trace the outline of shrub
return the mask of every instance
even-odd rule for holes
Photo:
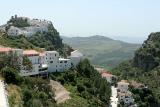
[[[40,99],[45,102],[48,98],[48,95],[45,93],[41,91],[42,92],[38,92],[39,98]]]
[[[91,98],[90,94],[85,91],[84,90],[81,94],[82,97],[87,99]]]
[[[3,77],[5,78],[6,83],[20,84],[18,83],[22,82],[22,77],[20,77],[18,73],[15,69],[7,67],[5,68],[3,68],[1,72]]]
[[[43,107],[43,106],[40,100],[36,99],[30,99],[27,104],[27,107]]]
[[[65,82],[66,81],[62,78],[58,78],[58,81],[63,85]]]
[[[85,87],[81,85],[77,85],[77,89],[80,94],[82,92],[85,91]]]
[[[26,89],[23,91],[23,100],[25,103],[31,99],[32,97],[32,92],[30,90]]]

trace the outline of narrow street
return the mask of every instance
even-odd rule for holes
[[[1,94],[0,101],[0,107],[8,107],[8,103],[6,94],[4,84],[0,79],[0,96]]]
[[[115,86],[111,86],[111,90],[112,94],[110,100],[110,104],[111,102],[110,107],[117,107],[118,105],[117,91],[117,87],[116,89]]]

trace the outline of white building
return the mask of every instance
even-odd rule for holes
[[[49,66],[45,63],[46,61],[45,60],[45,56],[42,55],[38,52],[34,50],[24,50],[23,53],[24,56],[27,56],[30,61],[31,61],[32,65],[32,69],[28,69],[24,66],[22,70],[21,71],[21,75],[24,76],[38,75],[39,74],[47,73],[48,67]]]
[[[7,29],[7,34],[10,36],[17,36],[22,34],[28,37],[28,36],[32,36],[34,34],[38,32],[48,32],[48,29],[49,25],[53,24],[49,21],[43,20],[34,19],[30,19],[26,17],[18,17],[16,18],[20,18],[24,20],[27,20],[27,23],[31,26],[26,27],[22,27],[10,26],[8,30]],[[3,24],[0,28],[0,29],[5,31],[6,24],[5,27]],[[11,24],[12,23],[8,23],[8,24],[7,26]]]
[[[69,59],[59,58],[59,71],[61,71],[61,72],[66,70],[70,68],[71,68],[71,60]]]
[[[108,81],[106,82],[112,83],[114,78],[115,78],[115,76],[109,73],[105,72],[104,71],[101,75],[103,79],[104,78]]]
[[[50,72],[54,72],[59,71],[59,53],[56,51],[46,51],[45,53],[48,66],[48,71]]]
[[[128,90],[129,84],[127,81],[123,80],[122,79],[119,83],[118,81],[117,91],[118,89],[118,99],[123,102],[124,102],[125,106],[129,106],[134,104],[134,100],[132,96],[132,93]]]
[[[30,76],[41,75],[45,75],[49,73],[47,72],[61,72],[67,70],[71,68],[71,64],[74,63],[76,67],[76,64],[82,59],[77,57],[75,58],[80,59],[77,61],[74,59],[75,62],[71,62],[74,61],[70,59],[60,58],[59,53],[56,51],[50,51],[38,52],[35,50],[24,50],[20,49],[4,48],[0,48],[0,55],[3,55],[10,52],[14,53],[19,57],[15,60],[19,63],[21,69],[20,71],[20,75],[23,76]],[[27,65],[23,64],[24,60],[24,57],[27,57],[31,63],[32,67],[29,68]]]
[[[129,91],[128,91],[124,93],[118,92],[118,98],[119,100],[124,102],[125,105],[130,105],[134,103],[134,99],[132,97],[132,93]]]
[[[1,56],[7,54],[9,54],[12,50],[12,48],[7,47],[3,48],[5,47],[0,47],[0,54]]]
[[[72,52],[71,53],[71,54],[69,58],[70,58],[72,63],[75,68],[77,64],[82,60],[83,60],[84,57],[82,53],[77,50],[76,50]]]
[[[124,93],[128,91],[129,83],[127,81],[123,80],[119,82],[118,81],[117,86],[118,84],[117,89],[119,92],[123,92]]]

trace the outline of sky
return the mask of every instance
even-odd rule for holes
[[[55,28],[59,31],[61,35],[70,37],[75,36],[84,36],[101,35],[130,42],[142,42],[151,32],[155,32],[160,31],[160,13],[159,15],[160,7],[160,0],[5,0],[1,0],[0,3],[1,4],[0,9],[0,25],[5,24],[10,17],[16,14],[19,16],[26,16],[32,18],[44,19],[52,21]]]

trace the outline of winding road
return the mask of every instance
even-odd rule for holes
[[[3,81],[0,80],[0,107],[9,107],[9,106],[6,94],[5,89],[5,87]]]
[[[110,103],[111,101],[110,107],[117,107],[118,105],[117,91],[117,90],[118,89],[113,86],[111,86],[111,88],[112,94],[110,98]]]

